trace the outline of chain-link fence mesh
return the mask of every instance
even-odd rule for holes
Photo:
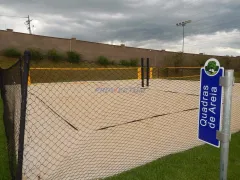
[[[7,140],[7,146],[8,152],[9,166],[11,171],[11,175],[13,179],[15,178],[16,174],[16,167],[17,161],[18,147],[20,127],[21,95],[21,69],[23,61],[21,58],[17,63],[10,68],[8,69],[0,69],[0,81],[1,97],[3,101],[3,117],[5,129]]]
[[[27,109],[23,165],[23,175],[28,179],[94,179],[108,177],[155,160],[169,154],[180,152],[204,144],[197,139],[200,77],[200,68],[178,67],[179,68],[170,67],[166,68],[150,67],[149,72],[149,86],[142,87],[141,75],[142,75],[141,67],[121,67],[117,66],[99,67],[86,62],[82,68],[64,68],[60,67],[36,68],[30,68],[30,74],[28,90]],[[232,132],[240,131],[240,122],[238,118],[238,110],[240,106],[240,84],[234,84],[232,116]],[[144,67],[145,77],[147,68]]]

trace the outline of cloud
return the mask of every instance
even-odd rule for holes
[[[182,27],[177,27],[176,23],[191,19],[192,23],[186,25],[185,29],[186,45],[185,52],[206,52],[210,54],[224,54],[229,53],[232,55],[240,55],[239,52],[240,43],[236,40],[240,34],[239,31],[240,27],[238,22],[240,18],[239,10],[240,6],[239,0],[173,0],[166,1],[162,0],[74,0],[69,1],[59,0],[44,0],[40,1],[32,0],[11,0],[5,1],[0,0],[0,11],[4,14],[23,17],[27,15],[26,12],[34,19],[34,33],[43,35],[65,37],[69,38],[74,36],[81,40],[110,43],[124,43],[132,46],[181,51],[182,47]],[[0,28],[8,27],[18,31],[28,33],[24,23],[25,19],[0,17]],[[219,41],[228,35],[233,38],[228,37],[227,41]]]

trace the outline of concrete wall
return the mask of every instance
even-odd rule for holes
[[[176,59],[176,52],[170,52],[162,50],[156,50],[137,48],[104,44],[99,43],[82,41],[75,38],[68,39],[27,34],[15,32],[11,29],[5,30],[7,31],[0,30],[0,51],[9,47],[14,47],[22,51],[28,48],[39,48],[45,51],[54,48],[61,52],[65,52],[70,50],[74,50],[82,54],[84,60],[91,61],[95,61],[98,56],[102,55],[107,57],[112,60],[118,61],[122,59],[139,58],[145,57],[144,58],[150,57],[150,66],[174,66],[174,62]],[[198,59],[206,60],[210,57],[214,57],[220,60],[224,60],[225,57],[215,56],[211,56],[195,54],[184,54],[184,61],[179,66],[199,66]],[[231,58],[231,67],[235,67],[240,66],[239,58]]]
[[[32,35],[21,33],[14,32],[10,30],[6,30],[8,31],[0,31],[0,50],[10,47],[15,47],[20,50],[23,51],[27,48],[40,48],[45,51],[51,49],[51,48],[55,48],[61,51],[68,51],[70,47],[70,40],[68,39],[57,38],[49,37],[44,36]]]

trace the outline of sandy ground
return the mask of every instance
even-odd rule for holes
[[[27,119],[25,139],[24,164],[24,174],[27,179],[62,179],[66,180],[75,179],[95,179],[110,176],[130,169],[139,166],[168,154],[179,152],[203,144],[197,139],[198,119],[199,82],[195,81],[159,80],[151,80],[149,88],[141,89],[140,84],[140,80],[132,80],[124,81],[117,81],[65,83],[38,84],[29,86],[28,93]],[[240,104],[240,84],[235,84],[233,96],[232,123],[232,133],[240,130],[239,110]],[[110,92],[103,92],[103,88],[107,88]],[[124,88],[125,92],[120,88]]]

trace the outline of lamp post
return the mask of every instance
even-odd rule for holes
[[[186,24],[191,23],[191,20],[189,20],[187,21],[182,22],[175,24],[178,26],[182,26],[183,28],[183,42],[182,49],[182,53],[184,53],[184,26],[185,28]]]

